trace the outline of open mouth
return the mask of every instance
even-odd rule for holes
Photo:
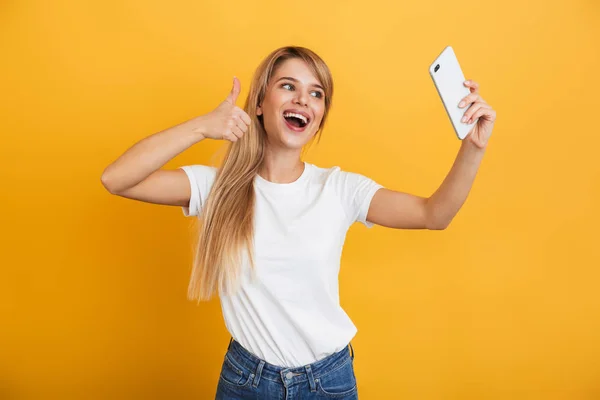
[[[287,123],[293,130],[298,131],[302,131],[308,125],[310,121],[309,117],[303,114],[291,112],[284,112],[283,116]]]

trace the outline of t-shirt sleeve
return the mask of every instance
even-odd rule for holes
[[[197,216],[206,202],[211,188],[216,176],[217,168],[203,165],[190,165],[186,166],[180,167],[186,174],[189,180],[191,192],[190,199],[188,206],[181,207],[185,217],[193,216]]]
[[[335,183],[342,205],[347,216],[349,225],[355,222],[363,223],[367,228],[371,228],[374,224],[366,220],[370,204],[373,197],[378,190],[384,186],[363,175],[356,173],[339,170],[334,173],[335,177]]]

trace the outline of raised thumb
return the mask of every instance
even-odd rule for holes
[[[235,105],[236,102],[238,97],[241,90],[241,84],[238,78],[234,76],[233,85],[232,89],[226,100],[232,104]]]

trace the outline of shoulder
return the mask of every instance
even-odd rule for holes
[[[329,168],[317,167],[314,168],[316,177],[324,183],[324,188],[330,188],[334,192],[346,214],[348,224],[358,221],[364,223],[368,228],[373,225],[365,220],[366,218],[371,200],[376,192],[383,186],[372,179],[362,174],[343,169],[339,166],[327,167]]]
[[[314,179],[320,183],[333,185],[337,187],[357,184],[364,180],[370,180],[362,174],[345,169],[338,165],[329,167],[320,167],[312,164]]]
[[[215,181],[218,170],[218,168],[216,167],[198,164],[194,165],[186,165],[179,168],[184,171],[187,176],[190,183],[192,187],[192,195],[195,191],[194,188],[198,188],[196,189],[199,190],[201,196],[207,194],[210,189]]]
[[[325,167],[318,166],[313,164],[308,164],[312,169],[312,175],[313,179],[320,183],[324,183],[332,177],[334,178],[339,175],[340,172],[343,172],[339,166]]]
[[[212,181],[216,176],[218,168],[211,166],[204,165],[198,164],[193,165],[188,165],[180,167],[188,176],[190,180],[197,181]]]
[[[180,167],[182,169],[187,172],[190,172],[196,175],[202,175],[213,176],[217,174],[218,168],[216,167],[205,165],[199,164],[196,164],[192,165],[188,165]]]

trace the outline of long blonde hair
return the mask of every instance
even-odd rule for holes
[[[319,56],[307,48],[295,46],[287,46],[272,51],[260,64],[254,74],[243,110],[251,117],[251,123],[248,130],[240,140],[229,144],[222,164],[218,170],[207,200],[199,216],[201,223],[195,245],[195,253],[191,277],[188,288],[188,300],[210,300],[217,289],[226,294],[230,294],[239,288],[241,267],[245,259],[249,261],[252,271],[255,271],[253,248],[254,248],[254,216],[255,196],[253,182],[263,162],[266,143],[266,134],[262,117],[256,115],[256,110],[265,97],[269,81],[280,64],[293,57],[303,60],[324,88],[325,111],[316,136],[320,139],[323,127],[331,105],[333,90],[333,82],[329,68]]]

